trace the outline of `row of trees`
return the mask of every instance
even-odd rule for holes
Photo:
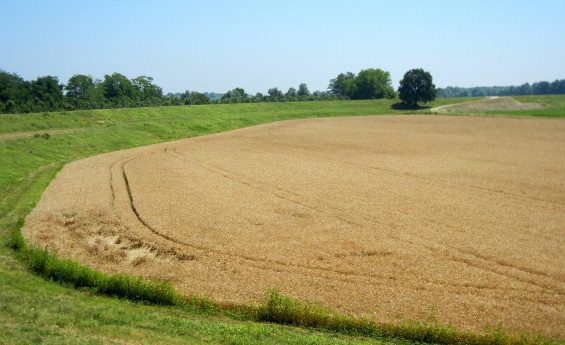
[[[331,80],[328,89],[331,94],[337,96],[349,99],[380,99],[385,98],[392,99],[396,98],[400,99],[401,103],[394,104],[393,107],[410,108],[418,108],[418,102],[429,102],[435,99],[437,92],[430,73],[420,69],[413,69],[406,72],[400,83],[397,94],[394,90],[391,82],[390,73],[379,69],[367,69],[360,71],[358,75],[350,72],[340,74],[335,78]]]
[[[508,86],[480,87],[464,88],[456,87],[438,88],[438,97],[473,97],[496,96],[507,96],[530,95],[548,95],[565,94],[565,80],[563,79],[551,82],[545,81],[537,82],[532,84],[526,83],[519,86]]]
[[[25,81],[16,74],[0,71],[0,113],[20,113],[46,111],[88,109],[149,106],[162,105],[164,101],[162,89],[153,83],[153,78],[145,76],[140,76],[131,80],[120,74],[105,75],[104,80],[95,80],[91,76],[81,75],[76,75],[70,78],[67,85],[60,85],[57,77],[49,76],[40,77],[33,81]]]
[[[285,93],[284,93],[276,87],[270,88],[266,94],[259,92],[254,95],[247,94],[243,88],[238,87],[219,95],[217,94],[202,93],[187,91],[183,93],[171,94],[167,95],[166,105],[189,105],[212,104],[247,103],[272,102],[318,101],[325,100],[336,100],[341,98],[331,95],[327,92],[315,91],[311,93],[308,91],[307,84],[301,83],[298,90],[292,87]]]
[[[119,73],[104,76],[103,81],[86,75],[73,75],[66,85],[59,84],[58,78],[51,76],[40,77],[33,81],[26,81],[17,75],[0,70],[0,113],[19,113],[64,110],[93,109],[170,105],[194,105],[218,103],[284,102],[347,99],[364,99],[399,98],[405,106],[414,107],[420,102],[429,102],[438,97],[460,97],[544,94],[565,94],[565,80],[557,80],[551,83],[541,82],[519,86],[499,87],[455,88],[436,89],[429,72],[419,69],[409,70],[400,82],[398,93],[393,89],[389,72],[371,68],[360,71],[356,76],[353,72],[342,73],[330,81],[327,92],[310,91],[305,83],[300,84],[297,89],[290,87],[286,93],[273,86],[265,95],[259,92],[254,95],[247,94],[244,89],[238,87],[221,94],[186,91],[182,93],[163,95],[162,88],[153,83],[153,77],[140,76],[131,80]]]
[[[357,75],[350,72],[342,74],[331,80],[327,91],[310,91],[305,83],[300,84],[298,88],[290,87],[286,93],[273,86],[266,94],[260,92],[253,95],[247,94],[244,89],[237,87],[221,95],[187,91],[183,93],[163,95],[162,88],[153,83],[153,77],[140,76],[131,80],[119,73],[104,76],[103,81],[87,75],[73,75],[65,86],[60,84],[57,77],[50,76],[40,77],[33,81],[26,81],[17,75],[0,70],[0,113],[18,113],[65,110],[112,108],[170,105],[194,105],[216,103],[283,102],[347,99],[363,99],[396,98],[396,93],[392,87],[390,73],[377,69],[365,69]]]
[[[215,103],[281,102],[331,100],[347,97],[334,95],[327,92],[315,91],[311,93],[305,83],[299,85],[298,89],[291,88],[285,93],[275,87],[268,90],[267,94],[258,93],[253,96],[248,94],[241,88],[236,88],[223,94],[205,93],[186,91],[182,93],[163,95],[162,88],[154,84],[152,77],[140,76],[131,80],[119,73],[104,76],[103,81],[86,75],[75,75],[71,77],[66,85],[60,84],[57,77],[50,76],[40,77],[33,81],[26,81],[17,75],[0,70],[0,113],[20,113],[65,110],[91,109],[180,105],[197,105]]]

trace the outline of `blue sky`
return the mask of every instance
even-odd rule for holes
[[[405,72],[413,68],[423,68],[431,73],[437,87],[458,86],[463,87],[517,85],[545,80],[565,79],[565,4],[564,0],[510,1],[454,1],[366,1],[360,0],[340,1],[296,0],[276,1],[161,1],[101,1],[0,0],[0,69],[15,73],[28,80],[47,75],[57,76],[63,84],[74,74],[87,74],[100,79],[117,71],[131,79],[141,75],[151,76],[165,92],[199,91],[223,92],[240,86],[252,94],[276,87],[284,91],[305,82],[311,91],[327,89],[330,79],[349,71],[356,73],[365,68],[378,68],[390,72],[395,89]]]

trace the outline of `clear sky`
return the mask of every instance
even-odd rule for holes
[[[502,86],[565,79],[565,1],[561,0],[476,0],[472,1],[444,0],[369,1],[359,0],[338,1],[326,0],[245,1],[209,0],[189,1],[98,0],[94,1],[0,0],[0,68],[28,80],[47,75],[57,76],[62,84],[75,74],[86,74],[102,80],[105,74],[120,73],[131,79],[141,75],[151,76],[165,92],[200,91],[223,92],[240,86],[252,94],[277,87],[284,92],[305,82],[311,91],[327,89],[330,79],[349,71],[356,73],[365,68],[378,68],[390,72],[394,88],[408,69],[422,68],[431,73],[437,87]]]

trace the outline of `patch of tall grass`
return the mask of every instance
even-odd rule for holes
[[[322,329],[327,331],[336,332],[353,336],[364,336],[395,340],[406,340],[418,343],[469,345],[509,345],[514,344],[518,345],[541,344],[563,344],[563,340],[544,338],[540,336],[535,337],[527,333],[515,335],[509,330],[498,328],[487,328],[484,334],[457,331],[450,326],[441,325],[434,317],[425,322],[420,322],[411,320],[397,323],[377,323],[370,320],[341,315],[327,308],[309,302],[303,303],[283,295],[278,290],[272,289],[266,293],[264,301],[256,310],[256,319],[259,321]]]

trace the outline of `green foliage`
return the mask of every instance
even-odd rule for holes
[[[111,105],[121,108],[134,106],[137,92],[135,85],[128,78],[121,74],[117,73],[113,73],[112,75],[105,75],[104,80],[100,85],[104,96]]]
[[[303,98],[306,97],[310,96],[311,94],[306,84],[305,83],[301,83],[299,86],[299,88],[297,94],[298,96]]]
[[[497,96],[513,96],[536,95],[558,95],[565,94],[565,79],[557,80],[550,83],[546,81],[542,81],[531,84],[525,83],[519,86],[503,86],[481,87],[464,88],[458,87],[453,87],[439,88],[437,96],[440,97],[474,97]]]
[[[222,96],[220,100],[224,103],[244,103],[248,101],[248,96],[244,89],[239,87],[237,88],[233,88],[235,89],[229,91]]]
[[[244,89],[238,87],[228,91],[224,94],[208,93],[202,93],[186,91],[184,93],[168,94],[163,101],[163,105],[188,105],[217,104],[248,103],[277,102],[323,101],[332,100],[338,100],[338,97],[332,95],[327,92],[314,91],[312,94],[305,83],[301,83],[298,90],[292,87],[284,94],[277,88],[271,88],[269,93],[266,97],[263,93],[258,92],[253,96],[247,94]]]
[[[63,85],[60,85],[57,77],[46,76],[37,78],[37,80],[31,82],[31,96],[33,99],[36,106],[44,111],[53,111],[61,108],[63,104]]]
[[[15,104],[21,102],[24,94],[28,92],[27,88],[29,83],[25,82],[22,78],[15,74],[6,72],[0,69],[0,104],[5,102],[11,101]]]
[[[331,94],[341,97],[352,99],[380,99],[384,98],[391,99],[396,97],[396,93],[392,87],[390,73],[379,69],[371,69],[361,70],[357,76],[351,72],[339,74],[336,78],[331,80],[328,88]]]
[[[353,99],[379,99],[384,98],[391,99],[396,97],[396,93],[393,91],[390,73],[377,69],[367,69],[359,72],[353,83],[355,91],[351,97]]]
[[[70,99],[77,100],[88,101],[92,96],[93,91],[96,87],[92,77],[84,75],[73,75],[69,80],[65,88],[66,92],[67,90],[66,96]]]
[[[17,75],[0,71],[0,113],[26,113],[42,111],[121,108],[187,105],[200,105],[214,103],[241,103],[318,101],[344,99],[365,99],[394,98],[395,94],[390,85],[390,73],[379,70],[369,69],[360,72],[354,83],[348,84],[347,92],[342,94],[317,91],[311,93],[305,83],[300,84],[298,90],[292,87],[285,94],[276,87],[269,89],[267,97],[258,92],[255,96],[247,95],[243,89],[238,87],[223,94],[191,92],[163,95],[162,88],[153,83],[153,78],[141,75],[131,80],[119,73],[104,76],[104,80],[95,80],[89,75],[73,75],[65,86],[59,85],[56,77],[46,76],[31,82],[25,81]],[[67,93],[63,95],[63,88]]]
[[[417,107],[417,102],[429,102],[435,100],[436,94],[436,90],[430,73],[425,71],[422,69],[412,69],[405,73],[404,77],[400,82],[398,93],[399,99],[404,103],[411,107]]]
[[[140,76],[133,79],[132,83],[136,89],[135,95],[135,99],[139,105],[144,106],[151,106],[160,104],[163,96],[162,88],[152,83],[154,78],[145,76]]]
[[[283,94],[278,88],[274,87],[275,88],[270,88],[268,91],[268,100],[271,102],[278,102],[282,100],[284,95]]]
[[[289,99],[293,99],[297,98],[298,94],[297,90],[293,87],[290,87],[285,95],[286,98]]]
[[[327,327],[331,318],[330,311],[325,309],[319,305],[314,304],[310,302],[303,304],[286,296],[280,294],[279,290],[271,289],[267,291],[263,304],[258,307],[257,314],[257,319],[260,321],[271,322],[283,324],[288,324],[296,326],[321,327]]]
[[[27,82],[15,74],[8,73],[0,69],[0,113],[6,113],[38,111],[50,111],[58,109],[63,106],[63,94],[62,92],[63,86],[58,84],[58,78],[50,76],[40,77],[33,81]]]
[[[6,240],[6,246],[16,251],[21,250],[25,248],[26,244],[25,240],[19,230],[23,226],[24,222],[24,218],[19,218],[18,220],[9,231],[10,235]]]
[[[344,73],[346,74],[341,73],[335,78],[331,80],[328,89],[330,93],[336,96],[346,97],[352,93],[352,85],[355,78],[355,74],[351,72]]]

